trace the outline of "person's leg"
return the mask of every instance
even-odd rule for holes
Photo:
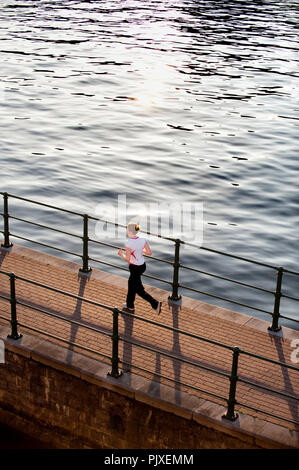
[[[136,282],[138,282],[138,273],[135,268],[137,268],[133,265],[129,265],[130,275],[128,281],[128,289],[126,303],[127,308],[134,309],[134,303],[136,295]]]
[[[135,293],[136,293],[142,298],[151,304],[152,308],[155,309],[158,307],[158,301],[145,291],[144,287],[141,280],[141,276],[145,270],[146,269],[146,265],[145,264],[141,266],[138,266],[137,274],[134,281],[135,283]]]

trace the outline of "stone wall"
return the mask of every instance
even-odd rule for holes
[[[268,438],[259,436],[251,430],[245,428],[248,424],[224,422],[221,418],[225,408],[183,393],[178,407],[172,398],[174,389],[128,373],[117,379],[106,376],[111,367],[77,353],[73,353],[71,362],[67,363],[66,349],[28,334],[16,341],[6,339],[6,328],[0,326],[0,335],[5,341],[5,363],[0,365],[0,421],[58,448],[147,449],[257,448],[268,447],[285,447]],[[159,388],[159,396],[154,392]]]

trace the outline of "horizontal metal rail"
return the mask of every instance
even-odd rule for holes
[[[264,310],[254,306],[241,303],[237,301],[219,296],[180,284],[178,284],[178,287],[198,293],[234,304],[261,312],[272,315],[272,312]],[[10,233],[10,236],[21,239],[27,241],[49,248],[78,257],[82,256],[78,254],[67,250],[60,249],[60,248],[30,239],[16,235],[17,234]],[[88,256],[88,260],[101,264],[102,264],[121,270],[129,272],[129,269],[103,260],[99,260]],[[172,282],[144,273],[143,276],[161,282],[162,282],[172,286]],[[214,277],[219,277],[212,274],[210,275]],[[274,293],[271,291],[266,291],[272,294]],[[290,320],[294,320],[291,317]],[[168,262],[172,265],[173,263]],[[280,315],[282,318],[284,316]]]
[[[171,359],[174,360],[182,362],[185,364],[200,368],[201,369],[229,378],[230,374],[202,365],[190,360],[186,359],[185,358],[176,356],[159,349],[144,345],[132,340],[128,340],[127,338],[121,336],[118,338],[126,343],[127,343],[151,352],[162,355]]]
[[[163,279],[159,277],[143,273],[144,277],[160,282],[164,283],[172,287],[171,300],[175,301],[180,300],[179,289],[184,289],[202,295],[260,312],[272,316],[272,325],[268,328],[273,331],[277,331],[281,328],[279,324],[279,318],[289,321],[299,322],[297,319],[280,313],[280,301],[283,298],[293,301],[299,300],[296,296],[288,295],[282,291],[282,279],[283,273],[288,273],[294,275],[299,275],[299,273],[245,257],[198,245],[186,241],[163,236],[159,234],[141,230],[141,232],[160,239],[173,242],[175,245],[175,252],[173,261],[152,256],[144,255],[145,257],[168,265],[172,267],[172,280]],[[91,243],[115,249],[122,248],[114,244],[90,238],[88,232],[88,225],[89,221],[95,221],[113,225],[116,227],[121,227],[125,229],[125,225],[115,222],[92,216],[46,203],[15,195],[5,192],[0,192],[3,196],[4,204],[4,210],[0,214],[3,218],[4,222],[4,230],[0,231],[4,236],[4,246],[7,247],[11,246],[10,237],[14,237],[18,239],[73,256],[75,256],[82,259],[82,266],[79,271],[89,272],[93,269],[89,266],[89,262],[99,263],[113,268],[119,270],[128,271],[128,269],[113,263],[93,257],[88,256],[89,246]],[[273,270],[277,273],[277,277],[276,290],[272,290],[235,279],[202,270],[191,266],[187,266],[180,262],[180,245],[190,246],[197,249],[250,263]],[[179,272],[184,269],[227,282],[233,284],[256,290],[258,292],[269,294],[274,297],[274,302],[273,311],[266,310],[237,300],[221,296],[185,285],[179,282]],[[76,216],[80,216],[83,222],[83,231],[82,235],[69,232],[69,231],[39,223],[10,214],[8,208],[8,198],[13,198],[28,203],[71,214]],[[67,236],[71,236],[81,241],[83,249],[81,254],[13,233],[9,232],[9,221],[10,219],[29,224],[45,230],[50,230]]]
[[[70,236],[78,238],[82,240],[82,235],[80,235],[64,231],[60,229],[52,227],[42,224],[34,222],[18,217],[17,217],[10,215],[10,219],[16,220],[19,221],[32,225],[42,228],[46,229],[60,233]]]
[[[121,313],[136,320],[140,320],[146,323],[157,326],[170,331],[177,333],[181,333],[189,337],[202,340],[214,345],[220,346],[233,351],[233,347],[198,335],[166,325],[160,323],[137,315],[126,312],[120,310]],[[44,288],[53,292],[73,298],[77,300],[83,301],[98,307],[104,308],[108,310],[113,311],[114,307],[108,306],[104,304],[92,300],[85,297],[80,296],[43,284],[39,282],[28,279],[14,274],[15,279],[34,285],[38,287]],[[1,270],[0,269],[0,274],[10,277],[11,273]],[[7,297],[6,300],[10,300]]]
[[[4,299],[5,300],[9,300],[9,297],[1,295],[0,294],[0,298]]]
[[[219,250],[214,249],[202,246],[199,246],[188,242],[182,241],[185,245],[189,246],[206,251],[213,253],[222,255],[236,259],[250,263],[273,269],[278,269],[276,266],[272,265],[262,262],[244,257],[236,255],[229,253],[223,252]]]
[[[23,323],[18,323],[19,325],[20,326],[27,329],[46,336],[56,340],[60,341],[73,347],[77,347],[85,351],[87,351],[95,354],[99,356],[104,357],[109,360],[111,360],[111,356],[109,356],[103,353],[88,347],[79,344],[52,334]]]
[[[20,200],[31,203],[37,205],[57,210],[74,215],[79,216],[83,216],[83,214],[78,212],[73,211],[63,208],[38,201],[10,194],[11,193],[1,192],[0,193],[0,194],[4,196],[6,194],[8,197]]]
[[[291,296],[284,294],[282,294],[281,297],[289,299],[296,301],[299,301],[299,298]]]
[[[56,247],[55,247],[52,245],[47,244],[34,240],[24,237],[11,233],[10,232],[10,236],[26,241],[45,247],[53,249],[57,251],[69,254],[75,256],[80,257],[82,256],[78,254],[73,252]]]
[[[46,310],[39,307],[34,306],[18,300],[16,300],[16,304],[20,305],[27,308],[37,311],[41,313],[60,320],[65,321],[66,321],[71,324],[76,326],[85,328],[91,331],[93,331],[101,334],[107,336],[111,337],[111,334],[90,325],[86,325],[86,324],[73,319],[64,317],[53,312],[50,312]]]
[[[211,276],[215,278],[231,282],[240,285],[251,288],[268,293],[272,294],[276,294],[273,291],[263,288],[253,285],[239,281],[229,278],[211,273],[191,267],[183,265],[180,262],[180,268],[186,269],[206,275]]]
[[[177,360],[193,366],[196,366],[207,371],[229,378],[230,374],[202,365],[198,364],[193,361],[191,361],[168,354],[158,349],[147,346],[141,345],[135,341],[130,340],[120,337],[121,340],[124,340],[128,343],[156,353],[161,354],[174,360]],[[170,330],[177,333],[181,333],[209,343],[233,351],[234,347],[196,335],[191,334],[175,328],[160,324],[156,322],[138,317],[133,314],[127,313],[125,314],[135,318]],[[257,359],[265,361],[272,364],[299,372],[299,368],[291,365],[262,356],[240,349],[239,348],[239,353],[253,357]],[[296,396],[267,387],[242,378],[238,377],[238,381],[254,387],[262,389],[294,400],[299,401],[299,396]]]
[[[284,272],[287,273],[294,275],[299,276],[299,272],[297,272],[290,270],[284,268]]]
[[[119,269],[125,271],[129,272],[129,269],[124,267],[113,264],[103,260],[99,260],[94,258],[89,257],[89,260],[95,262]],[[173,282],[169,281],[144,273],[143,276],[148,278],[156,280],[171,285],[172,283]]]
[[[299,425],[299,422],[286,418],[282,417],[278,417],[278,416],[274,414],[258,408],[253,407],[249,405],[243,403],[236,400],[236,405],[238,405],[248,409],[271,417],[274,418],[287,422],[291,423],[295,425]]]
[[[153,375],[157,378],[166,380],[177,385],[179,385],[188,388],[197,392],[200,392],[208,395],[214,398],[221,399],[225,402],[227,401],[226,397],[222,396],[206,390],[193,386],[182,381],[177,380],[158,373],[156,372],[149,371],[149,370],[133,364],[123,361],[120,360],[119,362],[124,365],[128,366],[141,371],[147,373],[152,376]]]
[[[4,196],[6,194],[8,197],[16,199],[34,204],[63,212],[79,216],[84,217],[85,214],[78,212],[73,211],[63,208],[38,201],[18,196],[8,193],[4,192],[0,192],[0,194]],[[119,227],[126,228],[126,225],[117,223],[115,222],[92,216],[88,216],[90,220],[99,221],[100,221],[107,224],[111,224]],[[141,232],[158,238],[162,238],[169,241],[175,241],[175,239],[170,237],[165,237],[159,234],[155,234],[147,231],[143,231]]]
[[[299,319],[294,319],[296,318],[286,316],[284,315],[280,315],[280,319],[281,318],[292,321],[299,323]]]
[[[180,241],[181,243],[195,248],[200,249],[214,253],[219,254],[247,262],[274,269],[278,269],[276,266],[255,260],[240,256],[214,249],[194,244],[181,240]],[[56,206],[26,198],[3,192],[0,192],[1,195],[6,195],[11,198],[17,199],[38,205],[46,207],[79,216],[84,217],[83,213],[73,211]],[[119,227],[126,228],[126,225],[122,224],[96,217],[88,215],[89,220],[99,221]],[[161,238],[165,240],[174,242],[177,240],[175,238],[167,237],[154,233],[147,231],[140,230],[140,232],[154,237]],[[299,275],[299,273],[288,270],[284,271],[293,274]]]
[[[172,332],[177,333],[202,341],[233,351],[235,347],[199,335],[167,325],[139,316],[135,314],[118,309],[120,313],[126,316],[161,328]],[[116,308],[111,306],[68,292],[48,285],[19,276],[14,274],[15,279],[52,291],[56,293],[70,297],[108,310],[112,311]],[[297,371],[299,372],[299,367],[294,366],[272,359],[239,348],[239,353],[258,359],[262,360]],[[13,274],[6,271],[0,270],[0,274],[10,277]],[[61,320],[70,321],[67,317],[60,317]],[[9,297],[0,296],[6,300],[9,300]],[[34,308],[32,305],[26,304],[27,307]],[[51,311],[48,315],[52,315]]]
[[[299,372],[299,367],[293,366],[290,364],[283,363],[280,361],[279,361],[272,359],[244,350],[240,349],[240,353],[246,355],[250,356],[254,358],[268,362],[276,365],[285,367],[288,369],[294,370],[298,372]]]
[[[143,345],[135,341],[129,339],[123,336],[119,336],[119,339],[126,343],[136,346],[148,351],[160,354],[171,359],[176,360],[195,367],[224,376],[225,377],[229,378],[230,374],[205,366],[199,364],[193,361],[180,357],[173,355],[162,350],[154,348],[149,346]],[[17,304],[39,312],[49,316],[60,320],[65,321],[74,325],[85,328],[91,331],[97,332],[103,335],[111,337],[111,334],[95,327],[83,323],[57,314],[23,302],[17,300]],[[182,330],[179,332],[183,334]],[[162,326],[159,323],[158,326]]]
[[[270,388],[259,384],[257,384],[251,381],[238,377],[238,381],[246,384],[251,386],[259,388],[268,392],[274,393],[278,393],[281,396],[299,401],[299,396],[295,396],[284,392],[273,389]]]
[[[30,280],[17,275],[14,275],[15,279],[20,279],[18,280],[23,281],[36,286],[39,287],[44,288],[53,292],[73,298],[77,300],[91,304],[95,306],[103,308],[108,310],[113,311],[113,307],[109,306],[78,295],[65,291],[40,283],[36,281]],[[10,277],[11,273],[5,273]],[[0,274],[3,274],[3,271],[0,271]]]
[[[184,335],[185,336],[203,341],[213,345],[223,347],[221,348],[227,349],[233,351],[234,347],[231,346],[223,343],[218,342],[214,340],[201,336],[193,334],[193,333],[178,329],[179,328],[172,327],[168,325],[162,324],[153,320],[150,320],[146,318],[138,316],[138,315],[127,312],[125,312],[121,311],[122,314],[125,314],[125,316],[130,317],[136,320],[140,320],[145,323],[147,323],[164,329],[170,331],[174,333],[180,333]]]
[[[204,295],[229,302],[240,306],[249,308],[258,311],[272,315],[272,312],[267,311],[259,308],[242,303],[223,297],[193,288],[180,284],[178,286],[184,289],[199,293]]]
[[[3,320],[7,321],[8,322],[12,321],[8,318],[1,315],[0,314],[0,319]]]

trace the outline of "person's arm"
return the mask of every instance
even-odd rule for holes
[[[152,255],[152,252],[148,242],[146,240],[146,242],[143,249],[143,253],[150,256]]]
[[[130,263],[131,253],[132,250],[130,248],[126,247],[125,248],[125,254],[124,254],[122,249],[119,249],[118,254],[120,256],[127,262]]]

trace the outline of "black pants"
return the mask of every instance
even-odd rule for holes
[[[136,265],[130,264],[129,267],[130,272],[130,276],[128,280],[127,306],[129,308],[134,308],[134,303],[136,295],[137,294],[145,300],[151,304],[152,308],[156,309],[158,305],[158,301],[154,299],[151,295],[146,292],[142,283],[141,279],[141,275],[145,272],[146,268],[145,262],[143,265]]]

